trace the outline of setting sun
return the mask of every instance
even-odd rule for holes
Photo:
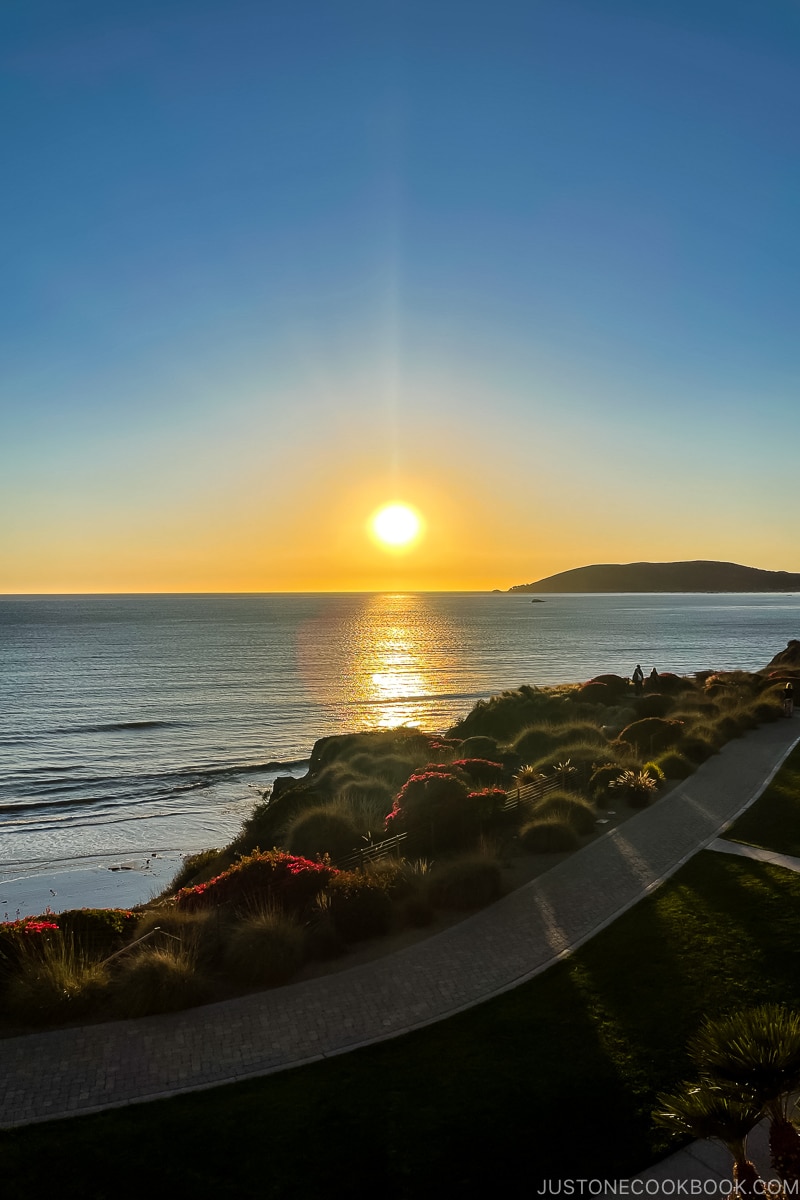
[[[374,514],[370,522],[372,533],[378,542],[388,547],[397,548],[407,547],[419,537],[422,525],[421,520],[417,513],[405,504],[392,504],[383,507]]]

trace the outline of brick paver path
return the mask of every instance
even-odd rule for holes
[[[347,1051],[442,1019],[528,980],[603,928],[713,839],[762,789],[797,739],[798,723],[780,720],[730,744],[660,802],[635,816],[537,879],[469,919],[396,954],[328,976],[179,1013],[0,1040],[0,1125],[11,1126],[167,1096],[265,1074]]]

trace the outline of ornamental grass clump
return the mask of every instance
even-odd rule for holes
[[[575,828],[568,820],[552,817],[535,818],[523,826],[520,832],[520,840],[525,850],[531,853],[550,853],[572,851],[580,846],[580,838]]]
[[[595,831],[597,814],[593,805],[583,797],[571,791],[560,790],[551,793],[532,807],[531,812],[532,819],[554,819],[570,825],[578,834],[586,835]]]
[[[653,754],[669,748],[676,744],[684,733],[684,724],[680,721],[657,717],[647,717],[629,724],[620,732],[618,741],[632,746],[638,753]]]
[[[160,947],[172,945],[173,950],[178,945],[190,954],[198,965],[205,968],[214,968],[223,960],[230,920],[222,909],[211,908],[196,910],[179,909],[170,904],[146,910],[140,914],[135,933],[136,940],[147,935],[149,945]]]
[[[327,864],[312,861],[280,851],[274,850],[265,852],[258,851],[242,858],[221,874],[206,883],[182,889],[174,898],[175,907],[188,911],[223,905],[234,907],[245,907],[260,903],[270,903],[280,906],[286,911],[300,913],[310,907],[316,896],[336,875],[336,869]]]
[[[455,859],[434,866],[428,881],[428,894],[430,901],[435,907],[462,910],[478,908],[499,898],[503,893],[501,869],[497,862],[482,855],[475,854]]]
[[[658,763],[666,778],[674,780],[684,779],[691,775],[696,768],[696,764],[677,750],[667,752],[659,757]]]
[[[123,956],[115,962],[111,988],[112,1001],[117,1015],[126,1018],[176,1011],[202,1004],[210,998],[210,987],[207,979],[198,967],[193,955],[181,948],[174,949],[170,946],[158,947],[145,945]]]
[[[254,911],[231,927],[226,947],[225,965],[232,976],[243,983],[254,985],[277,986],[286,982],[302,967],[306,952],[306,934],[296,920],[279,909],[268,906]]]
[[[290,853],[308,859],[314,860],[326,854],[335,859],[345,856],[353,851],[360,839],[361,832],[358,826],[344,813],[328,806],[319,806],[302,812],[289,826],[285,838],[285,846]]]
[[[103,1013],[108,1002],[108,972],[98,960],[76,945],[72,937],[54,937],[29,937],[22,943],[14,967],[3,992],[2,1007],[10,1017],[28,1024],[47,1024],[86,1019]]]
[[[590,795],[595,802],[602,806],[606,805],[611,794],[610,786],[619,776],[625,768],[619,763],[605,763],[595,769],[590,777],[588,789]]]

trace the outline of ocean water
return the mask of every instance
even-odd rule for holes
[[[407,723],[441,731],[471,708],[478,698],[525,683],[540,685],[579,680],[607,671],[630,674],[636,664],[684,673],[705,669],[759,668],[800,632],[800,595],[549,595],[532,604],[532,596],[481,593],[409,594],[0,597],[0,882],[71,866],[142,865],[145,856],[175,856],[229,840],[261,792],[279,773],[301,773],[315,739],[321,735]]]

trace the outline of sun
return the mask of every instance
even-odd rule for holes
[[[370,521],[371,532],[377,541],[386,547],[395,548],[409,547],[421,535],[422,523],[420,516],[408,505],[400,503],[393,503],[382,507],[374,513]]]

